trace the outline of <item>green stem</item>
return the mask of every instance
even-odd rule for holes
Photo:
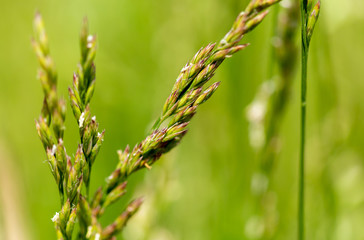
[[[64,190],[65,188],[63,184],[64,184],[63,176],[62,178],[61,176],[60,182],[58,188],[59,188],[59,192],[61,204],[61,208],[63,207],[64,201]]]
[[[301,73],[301,104],[300,143],[300,150],[299,173],[299,187],[298,210],[298,240],[304,240],[304,199],[305,193],[304,189],[305,185],[305,139],[306,117],[306,105],[307,83],[307,70],[308,50],[307,25],[308,18],[307,17],[307,0],[301,0],[301,23],[302,21],[301,29],[302,51],[301,62],[302,66]]]
[[[299,228],[299,235],[298,239],[303,240],[304,238],[304,192],[305,165],[305,139],[306,117],[306,101],[307,79],[307,52],[303,52],[302,59],[302,70],[301,93],[301,129],[300,136],[301,134],[300,145],[300,151],[299,174],[299,212],[298,216]]]
[[[86,185],[86,199],[89,200],[89,184],[88,183],[84,184]]]
[[[64,196],[63,192],[59,191],[60,199],[61,203],[61,207],[63,207],[64,201]]]
[[[90,161],[88,161],[89,165],[89,174],[88,181],[85,181],[86,193],[86,199],[89,200],[89,194],[90,186],[91,172],[92,166]]]

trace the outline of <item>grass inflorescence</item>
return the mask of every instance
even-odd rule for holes
[[[44,99],[41,115],[36,122],[37,130],[46,152],[49,165],[59,190],[61,202],[61,210],[51,219],[55,224],[57,239],[72,239],[74,226],[77,218],[79,225],[77,239],[116,239],[116,235],[122,231],[128,221],[136,212],[143,202],[142,198],[134,199],[115,220],[107,226],[102,226],[99,220],[110,205],[119,200],[126,193],[127,180],[130,175],[139,170],[145,168],[150,169],[155,162],[163,155],[175,147],[187,132],[188,126],[198,107],[205,102],[214,94],[220,83],[216,82],[206,86],[218,68],[224,60],[247,46],[239,44],[245,34],[251,31],[260,23],[268,13],[266,9],[280,0],[252,0],[244,11],[236,19],[231,29],[218,44],[210,44],[200,49],[196,54],[182,69],[163,108],[162,112],[152,128],[149,135],[132,149],[128,147],[123,151],[118,151],[119,160],[115,169],[107,178],[105,183],[90,197],[89,192],[92,166],[98,154],[104,138],[105,131],[99,131],[99,126],[95,116],[92,116],[90,104],[95,87],[96,77],[96,69],[94,61],[96,54],[96,37],[88,32],[87,21],[84,21],[80,36],[81,59],[77,69],[73,76],[73,83],[69,90],[69,95],[74,117],[79,129],[80,142],[73,160],[66,152],[63,142],[63,135],[65,128],[65,120],[66,106],[65,101],[57,96],[57,73],[49,49],[47,37],[41,16],[37,13],[34,21],[35,31],[35,37],[32,42],[41,67],[38,75],[44,91]]]

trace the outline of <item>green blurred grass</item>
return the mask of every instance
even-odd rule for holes
[[[29,239],[55,239],[53,225],[50,219],[59,208],[58,194],[48,168],[44,162],[45,156],[34,127],[34,120],[39,114],[42,98],[42,91],[36,77],[37,62],[30,45],[33,15],[37,8],[43,15],[51,44],[51,52],[59,73],[59,93],[65,97],[79,58],[78,34],[83,16],[89,17],[91,31],[97,33],[98,40],[97,67],[97,87],[91,106],[102,127],[106,129],[106,139],[92,173],[92,189],[96,189],[116,164],[116,150],[143,139],[149,126],[158,114],[180,69],[202,45],[219,40],[230,27],[237,14],[245,7],[247,1],[228,0],[144,1],[83,1],[35,1],[8,1],[0,0],[0,142],[9,154],[0,158],[0,168],[4,169],[5,161],[15,170],[10,175],[19,186],[19,212]],[[248,143],[245,108],[253,98],[261,82],[265,80],[270,46],[271,19],[270,17],[244,40],[253,44],[223,64],[214,77],[214,81],[222,81],[222,85],[212,99],[202,107],[192,123],[190,131],[178,148],[167,155],[148,172],[137,173],[131,180],[131,187],[126,199],[107,214],[105,223],[109,222],[131,196],[146,195],[146,204],[126,230],[125,239],[245,239],[245,223],[253,212],[254,200],[250,192],[250,179],[256,165],[254,154]],[[362,122],[364,111],[363,93],[364,31],[364,4],[359,0],[341,1],[323,1],[322,14],[314,35],[310,52],[309,67],[307,174],[307,239],[364,239],[364,231],[361,226],[364,222],[363,159],[364,154],[363,141],[364,126]],[[277,239],[294,239],[296,232],[296,212],[299,112],[298,77],[292,89],[292,96],[282,125],[283,143],[272,185],[277,193],[280,222]],[[69,108],[65,141],[69,155],[76,151],[77,140],[75,121]],[[5,212],[0,202],[0,217]],[[0,238],[5,231],[5,227],[0,227]],[[4,226],[4,215],[0,223]]]

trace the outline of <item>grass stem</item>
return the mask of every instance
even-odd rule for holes
[[[304,206],[305,184],[304,180],[305,176],[305,139],[306,117],[306,105],[307,83],[307,60],[308,56],[307,35],[307,0],[301,0],[301,38],[302,42],[301,53],[301,111],[300,134],[300,149],[299,172],[299,186],[298,209],[298,240],[304,240]]]
[[[299,174],[299,190],[298,225],[298,229],[299,240],[304,240],[304,199],[305,193],[304,189],[305,185],[305,140],[306,116],[306,106],[307,78],[307,58],[308,56],[307,51],[302,48],[302,61],[301,84],[301,126],[300,131],[301,129],[300,136],[301,136],[300,143],[300,151]]]
[[[306,101],[307,89],[307,67],[309,47],[310,41],[312,36],[313,30],[318,19],[320,10],[320,1],[317,2],[315,6],[312,7],[307,0],[300,0],[301,10],[301,35],[302,45],[301,62],[302,66],[301,73],[301,107],[300,140],[300,150],[299,173],[299,186],[298,209],[298,239],[303,240],[305,236],[304,220],[305,210],[304,206],[305,188],[305,139],[306,117],[306,109],[307,105]]]

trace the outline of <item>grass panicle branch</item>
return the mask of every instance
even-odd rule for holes
[[[96,69],[94,61],[96,53],[96,36],[89,34],[87,18],[84,20],[81,31],[80,37],[81,59],[77,71],[73,76],[73,83],[72,87],[69,87],[69,95],[74,116],[78,124],[79,128],[80,140],[86,162],[84,169],[83,168],[84,179],[86,190],[86,198],[89,198],[89,189],[91,169],[104,139],[105,131],[98,132],[99,125],[96,120],[96,116],[91,117],[90,106],[90,102],[95,88],[96,78]]]
[[[66,162],[64,158],[58,159],[49,156],[56,154],[54,153],[58,150],[57,152],[66,151],[62,149],[63,141],[63,135],[65,127],[64,122],[65,122],[66,106],[65,101],[57,96],[57,74],[55,66],[50,54],[47,35],[46,34],[41,16],[37,12],[34,22],[34,29],[36,37],[32,41],[32,45],[37,56],[40,66],[38,73],[38,79],[40,80],[44,94],[43,105],[40,116],[36,123],[37,132],[40,137],[48,156],[48,163],[58,186],[58,188],[62,205],[64,201],[64,186],[63,181],[65,176]],[[66,155],[65,153],[61,153],[59,154]]]
[[[238,45],[244,35],[254,29],[264,18],[267,14],[266,8],[278,2],[277,0],[273,1],[260,0],[258,1],[251,1],[246,10],[238,16],[231,29],[218,44],[210,44],[205,47],[200,49],[191,60],[182,69],[173,87],[171,92],[164,105],[161,115],[156,121],[152,128],[150,135],[143,141],[135,146],[132,151],[128,146],[124,151],[119,150],[119,162],[115,170],[107,179],[105,190],[107,194],[120,184],[125,181],[128,176],[139,169],[146,168],[150,168],[162,155],[176,146],[187,132],[187,127],[191,119],[195,114],[198,106],[208,100],[219,86],[219,82],[211,84],[208,88],[204,88],[205,84],[212,78],[216,70],[224,60],[233,54],[247,46],[248,44]],[[161,127],[164,122],[169,119],[168,127]]]
[[[163,108],[161,116],[157,119],[149,135],[132,149],[128,147],[123,151],[118,151],[119,160],[116,168],[106,180],[106,183],[95,192],[92,198],[89,197],[89,190],[91,170],[104,139],[104,131],[98,132],[99,125],[90,110],[90,102],[94,91],[96,78],[96,70],[94,61],[96,54],[96,37],[89,34],[87,21],[85,20],[80,34],[81,59],[77,71],[73,76],[73,85],[68,89],[72,111],[79,127],[80,141],[73,162],[67,154],[63,142],[64,125],[66,108],[65,101],[57,97],[57,74],[52,60],[49,53],[49,48],[43,22],[40,15],[36,14],[34,23],[35,27],[35,38],[32,42],[41,67],[38,75],[44,91],[44,98],[41,116],[35,123],[40,137],[46,151],[48,162],[60,192],[62,207],[52,220],[55,224],[58,239],[68,240],[72,238],[74,225],[77,217],[79,225],[78,239],[116,239],[116,235],[124,228],[127,222],[137,211],[143,202],[141,197],[128,204],[122,213],[109,225],[104,227],[100,224],[99,219],[110,205],[119,200],[126,193],[127,179],[132,173],[144,168],[150,168],[161,156],[176,146],[187,132],[187,128],[198,107],[205,102],[214,94],[220,83],[216,82],[206,87],[206,85],[213,76],[216,70],[224,60],[247,46],[247,44],[238,45],[244,35],[254,29],[264,18],[269,13],[266,9],[280,0],[252,0],[244,11],[238,16],[231,29],[218,44],[210,44],[200,49],[192,59],[181,71]],[[84,184],[86,194],[82,193]]]
[[[312,1],[302,0],[300,1],[301,11],[301,40],[302,44],[301,51],[301,112],[300,135],[300,149],[299,172],[299,187],[298,210],[298,239],[301,240],[305,239],[304,232],[304,206],[305,190],[304,192],[305,184],[305,139],[306,117],[306,110],[307,102],[306,104],[307,88],[307,66],[309,49],[310,43],[314,28],[318,19],[321,5],[319,0],[312,8]]]
[[[34,20],[35,38],[31,41],[41,66],[38,72],[38,77],[41,83],[44,94],[44,100],[41,115],[36,122],[36,128],[45,149],[49,166],[54,177],[60,194],[61,204],[61,211],[53,216],[52,221],[54,222],[58,239],[71,239],[77,213],[77,205],[83,182],[83,168],[85,161],[81,145],[78,147],[73,164],[70,157],[67,154],[63,142],[63,135],[65,127],[64,123],[66,110],[65,101],[57,97],[57,75],[53,61],[50,55],[49,47],[43,21],[39,13],[37,13]]]

